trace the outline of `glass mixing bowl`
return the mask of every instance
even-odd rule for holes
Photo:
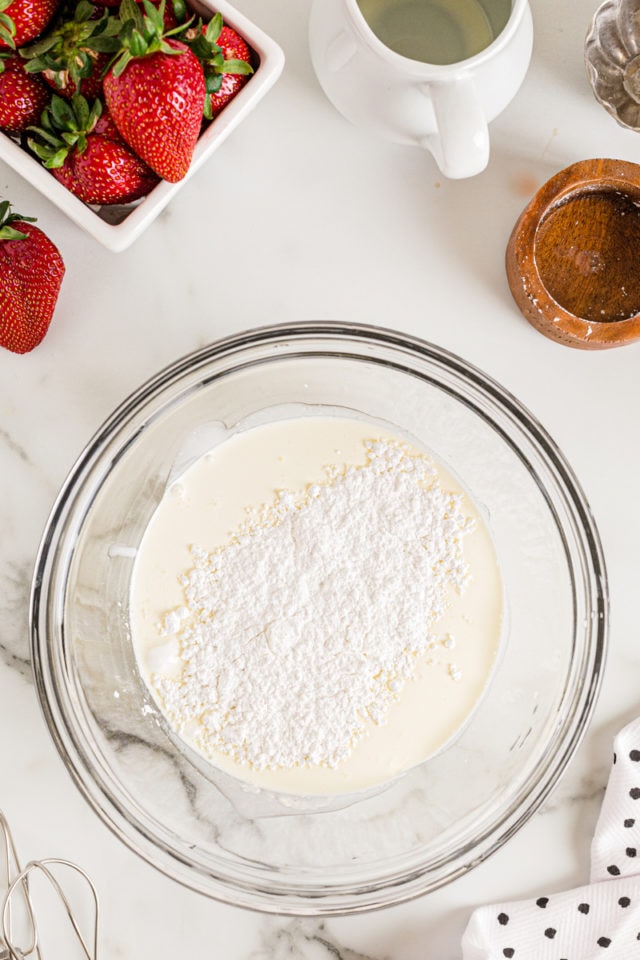
[[[500,847],[542,803],[573,755],[593,709],[603,669],[607,631],[607,583],[599,537],[583,493],[559,450],[534,418],[504,389],[464,361],[428,343],[383,329],[328,323],[267,327],[235,336],[193,353],[157,375],[120,406],[90,442],[69,475],[52,512],[39,553],[32,592],[32,647],[37,689],[52,737],[79,789],[116,835],[150,863],[192,889],[232,904],[284,914],[319,915],[350,913],[399,902],[453,881]],[[441,753],[378,790],[336,799],[288,797],[248,788],[200,759],[171,734],[136,668],[129,633],[129,590],[136,549],[168,483],[211,445],[212,439],[247,424],[317,412],[363,416],[384,422],[434,452],[463,483],[488,521],[501,568],[506,600],[506,637],[488,692],[460,734]]]

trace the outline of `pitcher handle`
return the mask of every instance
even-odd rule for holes
[[[490,147],[487,120],[473,85],[469,79],[462,77],[452,81],[425,85],[425,91],[432,103],[437,127],[436,132],[423,137],[420,144],[432,153],[443,175],[452,179],[459,179],[473,176],[483,171],[488,164]]]

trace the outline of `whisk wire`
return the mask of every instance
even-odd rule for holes
[[[0,836],[3,840],[3,859],[7,881],[7,888],[2,903],[0,921],[0,960],[42,960],[43,956],[29,881],[33,873],[39,872],[48,882],[61,903],[86,960],[98,960],[98,940],[99,906],[96,888],[87,873],[73,862],[59,858],[49,858],[31,861],[22,870],[15,845],[6,817],[0,812]],[[82,931],[68,897],[54,869],[60,867],[76,872],[89,888],[93,911],[92,935],[87,938]],[[13,899],[21,893],[24,902],[29,929],[27,946],[17,946],[15,942]]]
[[[21,868],[16,846],[8,821],[5,815],[0,810],[0,838],[2,842],[2,857],[4,872],[4,878],[7,891],[3,911],[6,915],[6,926],[9,936],[9,940],[13,940],[13,920],[12,903],[8,896],[8,890],[11,886],[16,876],[20,874]],[[31,928],[32,944],[30,952],[35,954],[36,960],[41,960],[41,955],[37,943],[37,935],[35,917],[27,883],[24,887],[24,905],[28,922]],[[3,932],[3,936],[0,940],[0,960],[15,960],[15,951],[7,942],[7,935]],[[5,926],[3,922],[3,931]]]

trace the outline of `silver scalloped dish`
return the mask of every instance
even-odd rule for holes
[[[585,39],[585,62],[589,79],[597,100],[620,124],[634,130],[640,130],[640,0],[606,0],[595,13]]]

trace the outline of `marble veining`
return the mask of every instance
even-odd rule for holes
[[[28,613],[32,571],[31,567],[26,563],[17,565],[6,561],[0,571],[0,661],[8,667],[16,671],[25,679],[32,680],[31,663],[29,648],[28,625]]]
[[[6,429],[0,429],[0,446],[6,449],[9,455],[13,455],[23,462],[27,464],[31,463],[28,453],[12,436]]]
[[[294,958],[301,960],[388,960],[384,954],[363,953],[340,944],[335,938],[325,922],[295,920],[276,926],[269,925],[269,929],[263,932],[260,946],[250,954],[248,960],[287,960]]]

